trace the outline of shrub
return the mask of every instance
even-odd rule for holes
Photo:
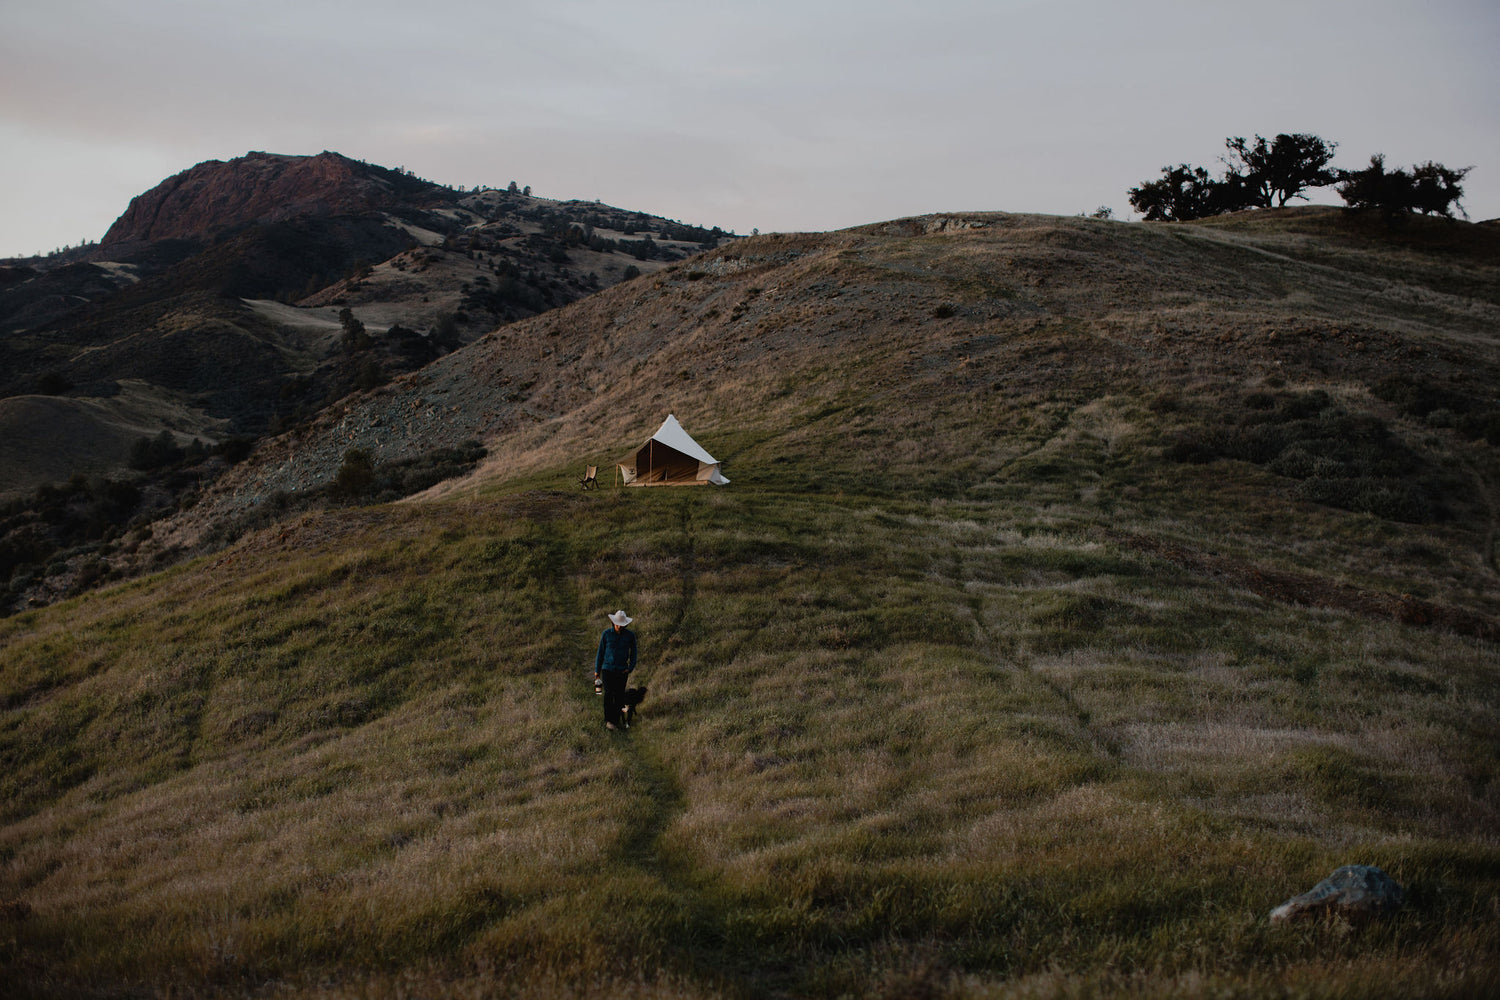
[[[1293,493],[1299,499],[1397,521],[1412,523],[1426,523],[1437,519],[1432,500],[1420,489],[1411,483],[1368,477],[1336,477],[1315,476],[1300,481]]]
[[[389,380],[379,363],[372,359],[367,359],[362,363],[356,376],[355,383],[356,387],[362,390],[369,390],[386,384]]]
[[[149,471],[163,468],[181,461],[184,456],[184,450],[177,444],[172,432],[164,429],[154,438],[141,437],[131,448],[128,459],[130,468],[140,471]]]
[[[1251,393],[1227,408],[1218,424],[1181,430],[1164,447],[1163,456],[1178,463],[1203,464],[1223,458],[1245,461],[1299,482],[1293,493],[1299,499],[1406,522],[1429,522],[1441,517],[1442,507],[1435,498],[1435,475],[1417,454],[1393,437],[1385,423],[1373,415],[1348,413],[1335,406],[1326,391],[1277,395],[1263,392]]]
[[[374,480],[374,464],[370,452],[356,448],[346,451],[331,491],[334,496],[343,499],[354,499],[366,492]]]
[[[49,371],[40,376],[37,383],[37,392],[42,395],[56,396],[64,393],[73,388],[73,383],[61,374],[55,371]]]
[[[440,448],[419,457],[394,463],[379,470],[373,491],[383,498],[393,499],[422,491],[442,481],[469,473],[488,451],[476,441],[469,440],[453,448]]]
[[[1454,425],[1459,433],[1472,440],[1482,439],[1491,445],[1500,446],[1500,412],[1486,412],[1474,414],[1468,414],[1458,419]]]
[[[235,465],[247,458],[255,445],[256,438],[245,436],[232,436],[222,441],[211,449],[213,454],[220,456],[230,465]]]

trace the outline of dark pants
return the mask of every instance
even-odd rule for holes
[[[621,711],[624,705],[625,692],[628,682],[628,671],[606,669],[601,671],[604,689],[603,698],[605,721],[619,725],[621,721]]]

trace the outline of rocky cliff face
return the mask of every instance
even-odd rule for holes
[[[206,161],[172,177],[136,198],[107,232],[101,245],[179,238],[202,239],[220,231],[246,223],[380,211],[394,206],[400,199],[391,182],[375,170],[335,153],[324,152],[314,156],[290,156],[253,152],[230,161]]]

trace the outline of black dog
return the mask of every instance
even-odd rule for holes
[[[643,701],[647,693],[646,686],[627,688],[624,693],[621,711],[621,719],[627,726],[635,718],[638,708]]]

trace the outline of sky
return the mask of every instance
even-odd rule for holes
[[[1308,132],[1339,143],[1334,165],[1357,169],[1382,152],[1389,167],[1429,161],[1470,168],[1462,204],[1474,221],[1500,217],[1500,11],[1497,0],[1049,0],[630,0],[0,0],[0,257],[41,253],[101,237],[134,196],[205,159],[230,159],[252,150],[298,155],[330,150],[455,186],[529,184],[538,197],[591,200],[734,232],[823,231],[930,212],[990,210],[1075,215],[1105,206],[1129,220],[1128,189],[1181,161],[1219,171],[1226,137]],[[1340,203],[1330,188],[1314,194],[1313,203]]]

